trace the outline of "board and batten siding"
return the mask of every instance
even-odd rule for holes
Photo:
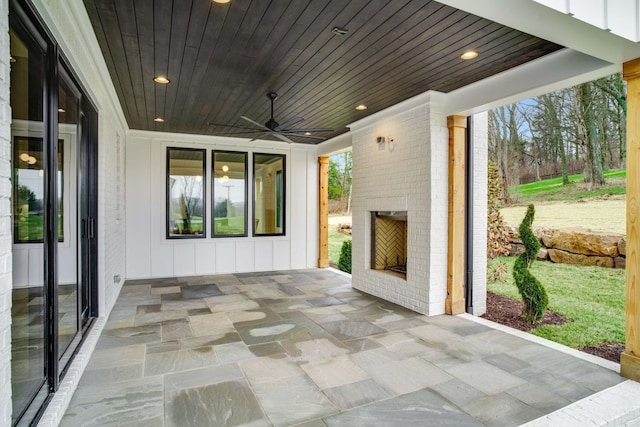
[[[640,0],[532,0],[563,13],[570,14],[575,18],[604,30],[609,30],[614,34],[632,41],[636,42],[640,41]]]
[[[126,244],[127,250],[126,279],[201,275],[313,268],[317,258],[317,202],[318,198],[316,150],[314,146],[295,145],[266,141],[249,142],[239,139],[140,131],[131,131],[126,146]],[[180,239],[166,239],[166,153],[167,147],[206,149],[206,238]],[[249,161],[248,223],[249,237],[211,238],[211,150],[247,152]],[[285,214],[286,234],[282,236],[261,236],[255,237],[251,235],[252,214],[252,171],[253,153],[285,154],[286,158],[286,183]]]

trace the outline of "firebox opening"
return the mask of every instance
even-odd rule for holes
[[[376,211],[371,213],[371,268],[377,270],[395,273],[406,279],[407,263],[407,211]]]

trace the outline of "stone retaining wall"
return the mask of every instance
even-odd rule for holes
[[[534,227],[533,231],[540,242],[541,246],[537,259],[559,263],[616,268],[625,268],[626,262],[626,238],[623,234],[598,232],[585,228],[578,227],[555,229],[544,227]],[[520,254],[524,249],[516,228],[506,224],[512,246],[511,257]]]

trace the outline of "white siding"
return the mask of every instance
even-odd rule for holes
[[[637,0],[532,0],[563,13],[573,15],[574,18],[599,28],[609,30],[614,34],[635,42],[640,41],[639,16],[640,2]]]
[[[317,195],[317,171],[315,147],[290,145],[277,142],[257,141],[252,143],[236,139],[135,131],[130,133],[127,149],[127,217],[126,221],[127,263],[126,278],[142,278],[257,271],[314,267],[316,260],[310,261],[310,254],[317,258]],[[249,163],[248,225],[252,224],[252,156],[253,152],[281,154],[286,154],[286,235],[236,238],[211,238],[211,194],[210,190],[211,152],[215,149],[247,152]],[[182,147],[206,149],[207,188],[205,193],[207,202],[206,215],[207,238],[189,239],[166,239],[166,151],[167,147]]]

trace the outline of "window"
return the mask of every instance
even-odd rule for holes
[[[205,161],[205,150],[195,149],[167,148],[167,238],[188,238],[205,237],[205,197],[204,193]]]
[[[212,209],[213,215],[213,237],[242,237],[247,236],[247,153],[213,151],[213,204]]]
[[[254,193],[254,235],[285,235],[285,188],[286,184],[285,175],[285,155],[263,154],[255,153],[253,165]]]

